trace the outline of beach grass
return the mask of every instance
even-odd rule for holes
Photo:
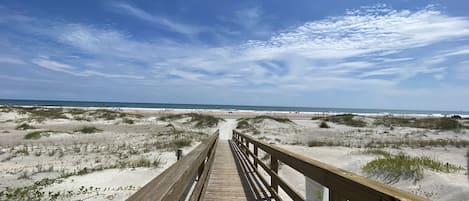
[[[383,158],[379,158],[369,162],[361,169],[369,176],[379,178],[388,183],[393,183],[397,182],[402,179],[407,180],[412,180],[415,182],[423,178],[424,169],[447,173],[463,170],[464,168],[450,164],[446,164],[441,162],[425,156],[419,157],[414,157],[403,154],[405,153],[400,153],[397,155],[388,155],[386,154]]]
[[[252,118],[243,118],[247,120],[252,120],[254,124],[255,123],[259,123],[263,121],[264,120],[272,120],[281,123],[290,123],[294,124],[294,122],[287,118],[279,117],[264,115],[260,115]]]
[[[194,127],[199,128],[208,128],[217,126],[220,121],[225,121],[221,118],[215,117],[211,115],[200,114],[196,113],[186,113],[184,114],[172,114],[163,116],[159,118],[159,120],[166,121],[172,121],[185,118],[191,118],[185,123],[189,123],[194,124]]]
[[[83,127],[79,129],[74,130],[74,132],[78,132],[88,134],[100,132],[104,131],[101,129],[99,129],[93,126],[86,126],[84,127]]]
[[[367,150],[362,150],[358,151],[358,154],[363,154],[376,155],[380,156],[389,157],[393,155],[389,152],[379,149],[365,149]]]
[[[135,122],[133,119],[125,118],[121,121],[123,121],[123,123],[128,124],[134,124]]]
[[[324,121],[323,121],[319,124],[319,128],[330,128],[330,126]]]
[[[236,121],[238,121],[236,129],[244,130],[246,132],[250,132],[255,135],[257,135],[261,133],[256,127],[256,123],[257,125],[265,120],[271,120],[280,123],[296,124],[294,122],[287,118],[277,117],[265,115],[260,115],[250,118],[241,118]]]
[[[405,127],[422,128],[426,129],[447,130],[455,130],[459,129],[463,127],[456,118],[440,117],[439,119],[438,117],[430,118],[410,118],[398,117],[386,116],[384,117],[376,117],[373,123],[375,125],[381,125],[390,127],[393,126]]]
[[[27,123],[23,123],[15,127],[16,130],[24,130],[35,129],[37,128]]]
[[[357,115],[349,114],[342,114],[338,115],[336,115],[320,118],[325,121],[335,122],[333,123],[343,124],[348,126],[357,127],[363,127],[367,126],[367,123],[361,120],[355,118],[356,116]]]
[[[37,131],[31,132],[25,135],[23,138],[28,140],[32,140],[39,139],[43,136],[48,136],[51,134],[49,133],[54,133],[58,131],[46,130],[42,130],[44,131]]]

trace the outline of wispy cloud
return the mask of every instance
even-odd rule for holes
[[[236,41],[225,45],[212,45],[188,42],[183,43],[176,40],[138,39],[120,30],[78,23],[60,22],[35,22],[23,21],[23,26],[36,30],[41,29],[45,23],[54,25],[47,30],[34,32],[51,41],[54,45],[38,42],[30,45],[25,49],[34,49],[40,43],[48,51],[23,51],[32,53],[17,61],[30,61],[36,65],[45,69],[83,77],[97,76],[106,78],[139,79],[150,85],[175,84],[187,86],[204,86],[242,91],[269,91],[282,90],[301,93],[332,89],[344,91],[406,91],[399,84],[404,81],[422,75],[433,77],[437,83],[452,75],[452,68],[444,61],[450,57],[468,54],[466,45],[455,42],[469,40],[469,18],[446,15],[433,6],[417,10],[396,10],[386,6],[381,5],[346,11],[344,15],[328,17],[321,20],[309,21],[295,27],[269,32],[270,36],[263,40]],[[120,3],[115,5],[115,10],[179,33],[188,34],[200,33],[203,29],[199,27],[176,22],[150,13],[134,6]],[[255,9],[249,9],[241,12],[245,17],[245,23],[239,25],[254,29],[262,23],[262,11]],[[442,43],[452,43],[444,48],[439,47]],[[51,57],[40,57],[46,55]]]
[[[116,12],[120,12],[137,18],[163,27],[171,31],[172,31],[184,34],[195,34],[199,33],[203,31],[202,27],[177,22],[166,17],[159,16],[157,15],[151,14],[137,7],[128,4],[122,3],[118,3],[111,5],[115,8]]]
[[[77,71],[77,68],[67,64],[56,61],[51,60],[47,58],[37,58],[32,60],[32,63],[49,70],[66,73],[71,75],[87,77],[90,76],[98,76],[108,78],[112,78],[133,79],[142,79],[145,77],[141,76],[128,75],[107,73],[99,72],[92,70]]]
[[[4,63],[17,64],[26,64],[25,62],[19,59],[14,57],[0,56],[0,63]]]

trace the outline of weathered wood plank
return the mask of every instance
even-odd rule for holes
[[[246,189],[246,184],[242,182],[240,176],[240,172],[237,167],[236,162],[230,147],[229,143],[226,141],[220,141],[217,146],[217,150],[215,154],[214,162],[213,167],[208,183],[206,191],[204,195],[204,200],[215,200],[219,201],[230,200],[251,200],[248,198],[252,197]]]

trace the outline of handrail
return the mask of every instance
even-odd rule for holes
[[[216,132],[187,155],[175,163],[155,178],[148,183],[133,195],[126,200],[131,201],[145,201],[150,200],[154,201],[167,200],[186,200],[187,197],[191,201],[196,200],[200,200],[204,193],[208,181],[208,177],[214,157],[218,140],[219,131],[217,130]],[[194,182],[196,183],[194,187]]]
[[[396,189],[392,187],[366,178],[339,168],[299,155],[273,145],[267,144],[234,130],[232,138],[236,145],[240,148],[247,159],[251,156],[254,161],[248,160],[255,168],[255,170],[259,173],[257,168],[259,164],[270,177],[270,186],[266,186],[270,191],[274,193],[273,196],[278,198],[278,187],[280,186],[285,193],[293,200],[305,200],[302,196],[288,185],[278,174],[278,165],[279,161],[287,165],[313,180],[329,189],[330,200],[335,201],[340,201],[344,200],[353,201],[358,200],[387,201],[419,201],[427,199]],[[258,148],[269,154],[271,159],[269,167],[258,157]],[[250,144],[254,145],[252,151],[250,149]]]

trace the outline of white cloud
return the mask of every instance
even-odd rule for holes
[[[5,57],[0,56],[0,63],[18,64],[23,65],[21,64],[26,64],[25,62],[17,58],[13,57],[7,57],[3,56]]]
[[[120,12],[120,11],[137,18],[162,26],[172,31],[184,34],[196,34],[201,32],[204,30],[200,27],[176,22],[167,18],[151,14],[139,8],[123,3],[119,3],[119,4],[112,5]]]
[[[97,76],[109,78],[113,78],[134,79],[142,79],[145,77],[141,76],[130,75],[116,74],[99,72],[92,70],[88,70],[80,71],[76,68],[71,66],[70,65],[47,59],[49,58],[38,58],[32,60],[32,63],[49,70],[61,72],[77,76],[86,77],[93,76]]]
[[[148,81],[160,84],[177,82],[189,85],[203,85],[219,87],[249,88],[252,90],[270,88],[274,89],[281,88],[304,91],[329,89],[352,90],[382,90],[382,88],[397,88],[400,81],[422,74],[429,74],[438,79],[444,78],[447,68],[439,64],[445,60],[431,60],[438,52],[432,50],[412,57],[398,54],[409,50],[422,52],[419,48],[469,37],[469,18],[449,16],[431,7],[415,11],[407,10],[396,10],[382,6],[347,11],[346,15],[326,18],[322,20],[306,22],[300,26],[281,31],[266,40],[251,40],[225,46],[205,45],[198,43],[183,43],[167,40],[138,40],[130,35],[114,29],[104,29],[82,24],[65,24],[55,23],[53,27],[46,35],[53,40],[69,48],[60,49],[65,52],[55,56],[63,58],[76,51],[86,55],[85,58],[78,57],[63,63],[46,59],[36,59],[32,62],[41,67],[78,76],[97,76],[111,78],[133,79],[156,78]],[[197,33],[198,29],[193,30],[182,24],[172,22],[127,4],[117,4],[116,8],[140,19],[161,25],[174,31],[188,33]],[[246,16],[245,27],[254,26],[261,22],[259,10],[253,9],[243,11]],[[461,54],[465,52],[454,52],[450,54]],[[181,79],[172,80],[174,76]]]

